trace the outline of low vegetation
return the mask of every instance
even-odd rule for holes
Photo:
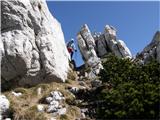
[[[44,112],[38,112],[37,107],[38,104],[43,104],[46,110],[47,106],[41,101],[49,95],[51,91],[57,90],[61,92],[64,96],[65,98],[65,102],[64,104],[67,109],[67,114],[63,116],[57,116],[57,120],[62,120],[60,119],[67,120],[72,120],[76,117],[74,116],[80,116],[80,110],[76,106],[72,106],[67,104],[67,101],[72,101],[76,98],[66,89],[69,85],[76,85],[75,81],[70,80],[70,84],[66,83],[59,83],[53,82],[49,84],[40,84],[34,87],[28,88],[16,88],[11,91],[8,91],[4,93],[6,95],[10,102],[10,116],[8,116],[14,120],[50,120],[49,118],[53,117],[52,116],[51,114]],[[14,96],[11,92],[13,91],[22,93],[22,95],[18,97]],[[40,95],[37,94],[38,87],[42,89],[42,94]]]
[[[56,120],[75,120],[81,114],[80,109],[84,107],[88,108],[87,118],[104,120],[111,119],[160,119],[160,107],[159,109],[160,103],[160,63],[153,60],[149,63],[144,65],[140,65],[134,62],[129,59],[121,59],[116,57],[112,55],[108,55],[102,60],[104,68],[100,73],[98,77],[102,82],[102,85],[96,88],[92,88],[87,82],[92,82],[86,79],[83,82],[88,85],[90,89],[82,92],[82,90],[76,97],[72,93],[68,91],[68,88],[75,87],[82,88],[76,80],[77,75],[75,71],[70,71],[68,74],[68,79],[66,83],[58,83],[54,82],[47,84],[40,84],[36,86],[29,88],[16,88],[11,90],[4,93],[7,97],[11,103],[10,110],[10,117],[14,120],[47,120],[52,117],[50,113],[44,112],[37,112],[37,104],[43,104],[46,110],[47,106],[43,102],[45,98],[49,95],[51,91],[57,90],[61,92],[64,96],[65,100],[63,105],[67,108],[67,112],[65,115],[57,116]],[[22,95],[18,97],[14,96],[11,92],[13,91],[22,93]],[[83,100],[83,104],[75,104],[77,99]],[[41,95],[38,95],[37,92],[38,88],[42,89]]]
[[[96,110],[97,110],[97,115],[99,119],[156,119],[160,118],[160,107],[159,109],[160,103],[160,64],[155,61],[154,60],[149,63],[145,65],[139,65],[135,63],[128,59],[120,59],[112,55],[108,56],[103,64],[104,68],[101,72],[100,75],[102,82],[103,80],[103,85],[106,86],[100,93],[98,97],[98,100],[100,100],[104,101],[102,106],[98,106]]]

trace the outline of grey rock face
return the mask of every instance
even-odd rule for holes
[[[108,46],[109,49],[107,50],[109,50],[117,56],[123,58],[132,58],[131,52],[130,51],[124,42],[125,41],[119,40],[117,40],[116,33],[117,31],[113,26],[107,25],[106,24],[104,33],[105,39],[106,42],[104,43],[108,45],[105,46]]]
[[[82,52],[83,58],[86,62],[87,61],[92,57],[97,57],[95,50],[94,51],[95,43],[94,38],[93,38],[89,29],[87,25],[86,24],[82,26],[81,30],[77,35],[78,44],[81,54]]]
[[[147,63],[152,59],[154,59],[158,61],[159,63],[160,61],[160,31],[157,31],[154,36],[153,39],[150,44],[149,44],[145,47],[141,53],[137,54],[136,59],[138,62],[143,64]]]
[[[95,75],[92,75],[90,75],[90,78],[94,78],[96,74],[98,74],[100,70],[102,67],[100,59],[99,59],[95,50],[96,45],[95,42],[95,41],[87,25],[86,24],[82,26],[81,30],[77,35],[78,45],[84,61],[85,61],[85,63],[87,67],[91,67],[92,69],[91,73],[90,74],[93,72],[94,72]]]
[[[130,50],[129,50],[123,40],[117,40],[116,33],[117,30],[112,26],[108,25],[105,26],[105,28],[104,33],[95,33],[92,35],[87,25],[85,24],[81,29],[79,33],[77,35],[78,45],[84,61],[86,66],[90,66],[91,67],[91,71],[89,74],[90,78],[95,78],[96,76],[96,74],[98,74],[100,70],[101,69],[103,68],[101,64],[100,58],[104,57],[106,54],[111,53],[112,53],[119,57],[124,58],[132,58],[132,56]]]
[[[94,37],[96,44],[96,51],[98,56],[101,57],[102,57],[110,51],[110,49],[108,47],[106,42],[107,42],[105,38],[104,34],[96,34],[95,32]]]
[[[85,24],[81,29],[77,36],[78,44],[81,52],[84,59],[84,61],[89,61],[87,60],[91,57],[90,56],[98,57],[96,56],[100,57],[100,58],[109,53],[112,53],[119,57],[126,58],[132,58],[132,56],[130,50],[129,50],[123,40],[117,40],[116,33],[117,31],[113,26],[107,25],[105,27],[104,33],[95,33],[92,35],[87,25]]]
[[[2,84],[6,81],[11,81],[18,78],[18,84],[22,85],[25,84],[32,84],[30,85],[36,84],[40,82],[59,81],[65,81],[69,67],[68,61],[69,55],[65,45],[64,38],[60,23],[51,15],[46,4],[43,0],[7,0],[1,1],[2,15],[1,14],[2,24],[1,29],[2,35],[1,33],[0,48],[1,61],[2,79]]]
[[[117,44],[118,48],[120,53],[123,58],[132,58],[132,55],[129,49],[124,42],[125,41],[119,40],[118,39]]]
[[[157,61],[160,62],[160,42],[157,46],[156,52],[157,54]]]

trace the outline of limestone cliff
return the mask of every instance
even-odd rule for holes
[[[40,82],[59,81],[64,81],[67,77],[67,73],[69,69],[69,65],[68,61],[69,57],[65,44],[64,37],[61,27],[61,24],[53,17],[49,11],[45,1],[43,0],[2,0],[1,3],[2,14],[1,17],[2,22],[1,31],[0,49],[1,65],[2,75],[1,73],[2,81],[2,86],[6,81],[9,82],[16,80],[17,84],[23,85],[26,84],[32,85]]]

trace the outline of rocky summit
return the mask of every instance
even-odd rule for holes
[[[69,68],[69,61],[68,63],[69,55],[65,45],[64,36],[61,28],[61,24],[53,17],[49,11],[45,1],[41,0],[1,0],[2,15],[1,20],[2,21],[1,32],[0,49],[2,77],[2,84],[8,82],[13,82],[17,79],[16,84],[21,85],[33,85],[41,82],[58,81],[62,81],[64,82],[67,77],[67,75]]]
[[[89,73],[90,78],[95,78],[98,73],[99,73],[100,69],[104,69],[103,68],[101,64],[101,60],[99,60],[105,56],[105,55],[109,54],[113,54],[118,57],[121,58],[132,58],[132,55],[130,51],[124,42],[125,41],[119,40],[117,40],[117,38],[116,34],[117,30],[112,26],[110,25],[106,25],[105,28],[104,33],[101,33],[95,32],[93,35],[86,23],[85,25],[83,25],[80,31],[77,35],[78,45],[83,59],[85,63],[86,67],[91,67],[91,72]]]
[[[78,43],[81,52],[85,61],[87,61],[88,60],[90,56],[96,56],[100,58],[104,57],[106,54],[111,53],[115,54],[117,57],[126,58],[132,58],[132,55],[129,49],[124,42],[125,41],[119,40],[117,40],[117,38],[116,34],[117,30],[112,26],[110,25],[106,25],[105,28],[104,33],[97,32],[91,33],[86,23],[85,25],[83,25],[80,31],[77,36]],[[88,53],[90,51],[92,52]],[[87,49],[87,52],[86,51]]]
[[[143,51],[137,54],[136,59],[139,63],[144,64],[148,63],[149,62],[154,59],[156,59],[159,63],[160,61],[160,31],[157,31],[154,36],[150,44],[147,45],[143,50]]]

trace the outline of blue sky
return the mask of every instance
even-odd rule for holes
[[[55,18],[61,23],[62,29],[63,30],[66,42],[69,41],[70,38],[74,38],[76,42],[76,35],[77,33],[80,29],[82,25],[86,23],[89,27],[92,32],[96,31],[99,32],[103,32],[104,30],[104,26],[107,24],[114,26],[118,31],[117,33],[118,39],[120,39],[124,41],[127,45],[131,51],[133,55],[137,55],[135,54],[140,51],[151,41],[153,36],[156,31],[160,29],[159,24],[160,19],[160,15],[159,11],[160,4],[158,1],[154,2],[143,2],[145,1],[137,2],[121,1],[113,2],[109,1],[97,2],[82,1],[78,2],[70,1],[71,2],[59,1],[48,1],[47,3],[50,11]],[[83,62],[81,56],[79,52],[73,55],[77,65],[77,66],[81,65]]]

